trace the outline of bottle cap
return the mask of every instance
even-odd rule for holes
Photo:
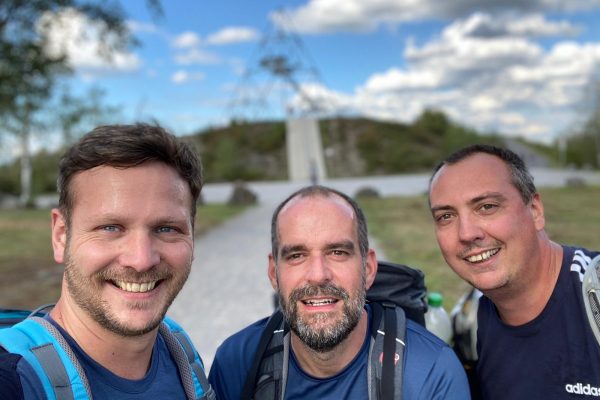
[[[443,297],[441,293],[435,292],[431,292],[429,293],[428,294],[428,304],[433,307],[441,307],[443,302]]]

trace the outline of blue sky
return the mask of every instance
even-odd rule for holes
[[[122,1],[129,26],[142,45],[118,54],[111,65],[98,58],[94,51],[93,26],[71,14],[50,35],[68,53],[75,73],[69,82],[76,93],[84,93],[92,87],[104,89],[106,103],[119,107],[118,122],[155,119],[178,134],[187,134],[226,122],[234,115],[283,116],[286,109],[301,114],[307,104],[281,80],[257,68],[260,57],[289,51],[298,68],[295,77],[302,91],[329,114],[362,115],[373,118],[410,122],[426,108],[442,109],[455,121],[487,132],[496,131],[509,136],[525,136],[532,140],[548,142],[577,128],[593,103],[591,89],[600,80],[600,0],[573,0],[487,1],[457,0],[449,2],[430,0],[329,0],[281,1],[259,0],[215,1],[163,1],[164,18],[153,20],[143,0]],[[260,41],[277,27],[287,29],[300,39],[310,57],[300,56],[293,46],[282,46],[269,53],[261,50]],[[260,110],[241,110],[231,106],[242,97],[257,103],[261,95],[271,103]],[[88,32],[88,39],[76,42],[73,38],[77,28]],[[301,74],[303,68],[316,68],[320,74]]]

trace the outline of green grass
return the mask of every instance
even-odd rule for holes
[[[60,292],[63,267],[55,263],[53,259],[50,234],[51,223],[49,210],[0,210],[0,277],[0,307],[33,308],[44,303],[56,301]],[[209,230],[244,210],[244,206],[230,206],[223,204],[209,204],[198,207],[195,228],[196,237],[203,235]]]
[[[387,260],[405,264],[421,269],[426,274],[426,283],[428,290],[441,292],[444,296],[444,306],[449,311],[458,299],[468,287],[446,264],[439,251],[433,229],[433,222],[427,204],[427,196],[401,197],[375,199],[361,199],[360,203],[364,210],[368,220],[370,234],[376,239],[385,255]],[[600,249],[600,208],[598,200],[600,196],[600,187],[582,187],[578,188],[550,188],[540,190],[545,209],[546,229],[551,239],[559,243],[583,246],[592,249]]]

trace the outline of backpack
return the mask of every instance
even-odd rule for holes
[[[43,317],[45,309],[54,306],[50,303],[33,311],[0,309],[0,346],[10,353],[19,354],[26,359],[38,376],[48,399],[70,400],[79,399],[92,399],[91,389],[83,369],[66,340],[56,327]],[[191,341],[182,328],[166,316],[159,327],[159,331],[169,351],[176,363],[187,398],[202,400],[216,400],[216,394],[210,386],[204,372],[202,362]]]
[[[407,317],[424,326],[425,322],[424,315],[427,310],[426,289],[424,282],[424,275],[421,271],[404,265],[380,261],[374,283],[367,292],[366,298],[372,309],[372,320],[370,336],[368,371],[369,400],[383,399],[388,400],[402,399],[403,367],[404,353]],[[252,365],[248,373],[241,395],[241,400],[260,399],[284,399],[287,379],[290,341],[290,332],[280,308],[276,308],[262,333]]]

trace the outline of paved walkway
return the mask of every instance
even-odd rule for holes
[[[274,207],[268,203],[251,209],[222,225],[196,241],[195,258],[189,279],[169,310],[169,315],[184,327],[191,337],[208,368],[212,363],[216,349],[224,339],[251,323],[272,313],[272,295],[273,291],[267,276],[268,256],[270,249],[270,217]]]

